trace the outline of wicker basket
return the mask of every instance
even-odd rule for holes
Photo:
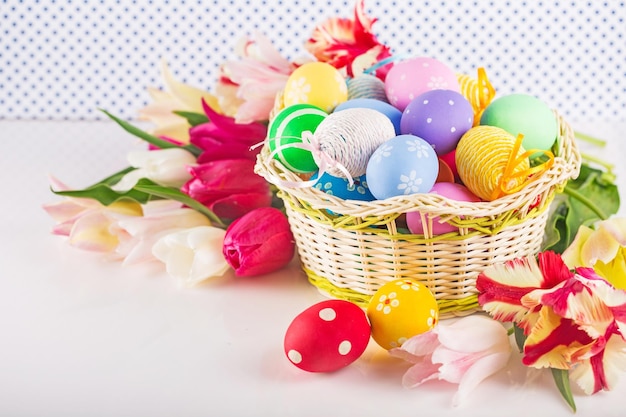
[[[301,262],[310,282],[328,296],[352,301],[365,307],[374,292],[386,282],[401,278],[416,278],[430,289],[438,301],[442,318],[468,314],[478,309],[475,280],[479,272],[491,264],[538,253],[542,242],[550,204],[556,194],[568,181],[578,175],[581,161],[570,126],[557,114],[560,127],[558,140],[555,145],[555,161],[550,169],[520,191],[491,202],[458,202],[433,194],[418,194],[368,202],[340,199],[311,187],[287,188],[277,185],[295,238]],[[302,181],[299,176],[289,171],[278,161],[270,157],[270,152],[266,144],[257,159],[256,171],[271,183],[279,184]],[[424,235],[409,234],[402,220],[402,214],[411,211],[419,211],[424,225]],[[425,214],[440,216],[441,220],[459,227],[459,232],[432,236],[432,224]]]

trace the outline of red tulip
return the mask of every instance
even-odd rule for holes
[[[186,194],[208,207],[219,217],[225,219],[235,219],[257,208],[271,206],[272,196],[269,185],[263,178],[254,173],[254,161],[247,159],[226,159],[206,163],[188,168],[192,178],[180,189]]]
[[[294,254],[295,248],[295,242],[287,218],[280,210],[270,207],[265,207],[254,210],[234,221],[227,229],[223,245],[223,253],[226,260],[234,269],[237,276],[253,276],[260,275],[280,269],[290,262]]]

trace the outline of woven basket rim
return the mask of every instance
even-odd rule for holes
[[[288,170],[276,158],[270,158],[271,154],[267,140],[257,158],[255,172],[277,187],[281,191],[291,196],[305,201],[314,209],[324,209],[339,213],[360,217],[381,216],[418,210],[423,213],[465,216],[495,216],[507,211],[515,209],[527,210],[537,196],[565,183],[579,174],[581,162],[581,155],[576,145],[573,131],[569,124],[555,111],[559,127],[556,144],[554,164],[551,168],[521,190],[492,201],[470,202],[463,202],[449,199],[440,195],[429,193],[422,193],[405,196],[398,196],[382,200],[365,201],[351,200],[343,200],[312,187],[285,186],[285,183],[300,184],[305,181],[296,174]]]

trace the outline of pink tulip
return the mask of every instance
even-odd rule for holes
[[[203,105],[204,111],[210,121],[206,123],[190,128],[190,139],[191,143],[202,149],[203,153],[198,157],[198,163],[202,163],[224,159],[236,159],[243,158],[255,160],[261,148],[259,147],[252,151],[250,147],[263,141],[267,133],[267,129],[266,125],[255,122],[244,124],[236,123],[234,119],[230,117],[222,115],[215,111],[203,101]]]
[[[471,391],[485,379],[505,367],[511,354],[511,347],[506,329],[498,322],[486,316],[472,315],[460,319],[452,323],[440,323],[431,331],[414,336],[403,343],[401,347],[390,350],[390,354],[414,364],[403,376],[403,385],[408,388],[412,388],[432,379],[438,379],[458,384],[458,390],[453,400],[453,405],[458,405],[468,398]]]
[[[249,123],[255,121],[268,120],[270,112],[273,107],[276,94],[283,89],[289,76],[297,66],[283,58],[267,37],[260,33],[254,33],[254,35],[242,39],[237,43],[236,52],[241,59],[227,61],[220,67],[220,78],[215,90],[219,96],[219,104],[225,114],[233,115],[238,123]]]
[[[294,254],[295,248],[294,238],[286,217],[280,210],[270,207],[265,207],[254,210],[234,221],[227,229],[223,245],[223,255],[238,276],[253,276],[260,275],[280,269],[290,262]]]
[[[272,196],[269,185],[263,178],[254,173],[254,161],[247,159],[226,159],[206,163],[188,168],[193,178],[180,188],[186,194],[208,207],[219,217],[225,219],[235,219],[257,208],[271,206]]]

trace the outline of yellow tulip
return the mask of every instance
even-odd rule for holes
[[[596,273],[608,281],[617,288],[626,290],[626,218],[614,217],[609,219],[596,223],[594,229],[584,226],[580,227],[575,238],[571,244],[564,252],[562,257],[568,267],[592,267]]]

